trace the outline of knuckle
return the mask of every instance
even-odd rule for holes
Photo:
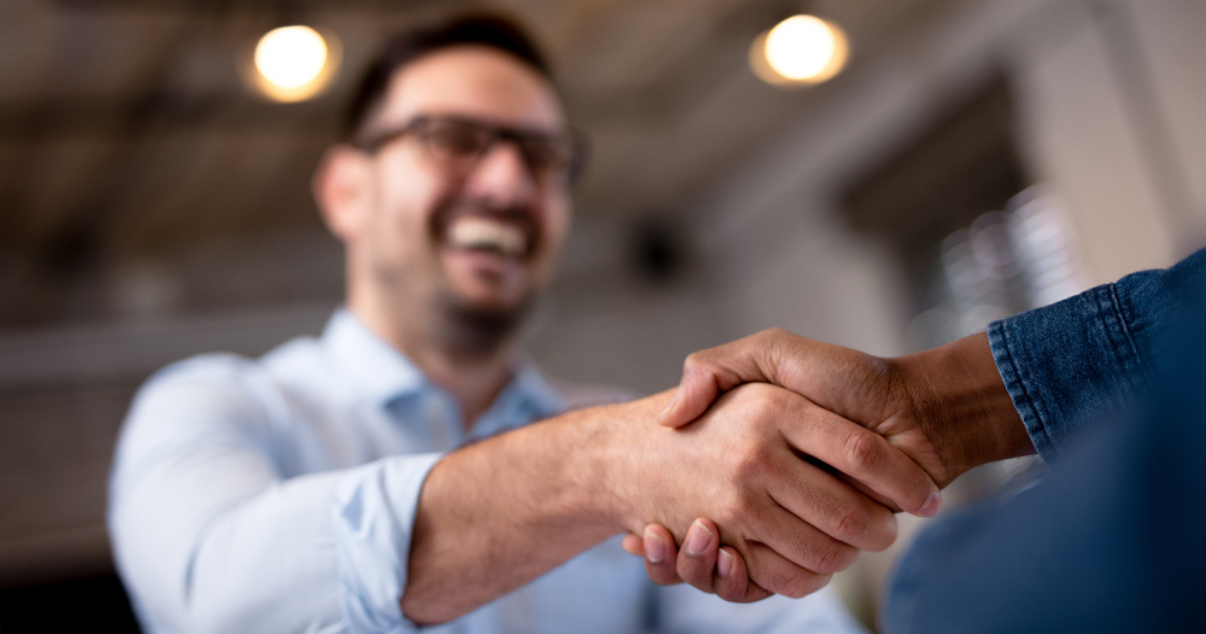
[[[703,352],[698,351],[689,354],[686,358],[683,365],[685,371],[689,371],[693,369],[698,368],[706,364],[706,358]]]
[[[752,438],[747,437],[733,443],[727,453],[727,469],[740,481],[745,481],[758,475],[766,468],[767,460],[767,448],[761,443]]]
[[[834,511],[834,537],[848,543],[852,540],[856,540],[866,535],[871,524],[871,519],[864,509],[856,506],[841,506]]]
[[[813,591],[813,575],[805,571],[796,571],[779,574],[774,580],[775,592],[791,598],[799,599]]]
[[[782,338],[788,334],[786,330],[780,327],[771,327],[761,331],[756,335],[763,340],[774,340]]]
[[[843,454],[853,472],[861,474],[877,471],[884,459],[883,449],[877,441],[877,437],[871,432],[861,433],[861,429],[859,433],[853,433],[846,439],[843,449]]]
[[[745,383],[732,390],[733,398],[740,401],[744,417],[752,424],[757,424],[778,419],[783,407],[783,391],[765,383]]]
[[[825,574],[829,574],[843,571],[853,563],[857,556],[857,550],[847,546],[833,544],[822,548],[817,555],[816,571]]]
[[[748,448],[738,445],[733,447],[721,456],[721,467],[728,475],[731,481],[741,482],[756,466],[752,464],[753,459]]]

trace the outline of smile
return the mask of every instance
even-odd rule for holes
[[[507,257],[520,258],[526,256],[529,250],[529,239],[523,230],[513,224],[482,216],[465,216],[453,220],[446,233],[448,245],[453,248],[486,251]]]

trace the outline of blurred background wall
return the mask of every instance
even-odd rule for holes
[[[529,327],[530,350],[552,376],[649,392],[673,385],[685,354],[772,326],[888,356],[936,345],[983,327],[991,320],[1143,268],[1167,266],[1206,241],[1206,4],[1194,0],[511,0],[491,4],[526,19],[550,50],[573,120],[594,139],[593,165],[577,194],[575,226],[561,276]],[[455,1],[316,0],[0,0],[0,632],[26,631],[35,613],[45,632],[46,607],[91,600],[90,621],[130,626],[102,527],[107,467],[128,398],[151,371],[183,356],[216,349],[255,355],[294,335],[317,332],[342,294],[342,252],[322,227],[308,192],[308,177],[336,131],[342,103],[365,58],[392,27],[469,5]],[[274,103],[249,89],[245,69],[256,39],[273,27],[297,23],[319,25],[341,42],[342,61],[326,92],[299,103]],[[850,40],[849,64],[826,83],[798,89],[760,82],[747,63],[753,38],[795,12],[815,14],[841,26]],[[868,620],[890,554],[869,559],[840,579],[845,598]]]

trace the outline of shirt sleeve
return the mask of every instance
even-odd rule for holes
[[[1146,271],[1129,275],[1115,283],[1099,286],[1066,300],[993,323],[987,330],[994,360],[1014,404],[1038,453],[1047,461],[1057,458],[1095,420],[1118,415],[1118,411],[1132,407],[1159,369],[1154,361],[1161,356],[1156,347],[1183,309],[1184,298],[1206,280],[1206,250],[1201,250],[1170,269]]]
[[[420,486],[439,454],[393,457],[352,469],[286,478],[281,467],[288,449],[273,428],[274,405],[268,390],[244,360],[210,358],[178,364],[154,377],[137,395],[120,438],[110,485],[109,525],[116,563],[146,628],[166,632],[406,632],[415,628],[402,618],[399,601],[404,583],[411,531]]]

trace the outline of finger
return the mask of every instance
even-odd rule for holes
[[[677,561],[677,573],[680,578],[699,590],[709,593],[714,593],[713,578],[716,567],[720,543],[719,532],[714,523],[706,519],[697,519],[690,526],[680,549]]]
[[[858,558],[859,549],[832,537],[777,504],[772,503],[761,511],[757,523],[750,527],[747,537],[766,546],[797,567],[819,574],[829,574],[845,570]],[[763,583],[762,578],[755,578],[755,582],[769,590],[780,592]],[[748,560],[755,575],[760,572],[756,563]]]
[[[726,601],[744,603],[759,601],[773,595],[772,593],[752,583],[749,578],[749,574],[742,556],[732,546],[724,546],[719,551],[714,585],[717,595]]]
[[[780,555],[765,544],[757,542],[748,542],[743,556],[749,565],[749,577],[751,581],[767,591],[794,598],[801,598],[822,588],[828,583],[833,574],[818,573],[793,563]]]
[[[643,538],[645,557],[645,566],[647,574],[652,581],[660,585],[674,585],[682,582],[676,571],[677,555],[674,538],[666,528],[659,525],[652,524],[646,527]]]
[[[639,557],[644,557],[644,545],[641,537],[632,533],[628,533],[623,536],[621,543],[622,548],[629,554]]]
[[[816,405],[801,396],[790,400],[796,413],[788,417],[798,423],[784,425],[782,429],[790,445],[799,451],[817,459],[865,486],[893,506],[914,514],[929,511],[940,498],[937,486],[924,469],[880,435]]]
[[[859,549],[876,552],[884,550],[895,541],[898,531],[897,519],[891,510],[864,495],[833,475],[805,461],[793,459],[775,470],[776,477],[767,482],[767,491],[778,505],[806,525],[837,541]]]

